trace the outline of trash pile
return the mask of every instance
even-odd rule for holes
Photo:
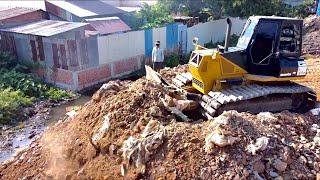
[[[86,104],[71,117],[67,116],[52,127],[48,128],[44,134],[33,142],[28,149],[21,150],[13,159],[4,163],[0,166],[0,179],[44,179],[48,178],[63,179],[117,179],[121,178],[134,179],[192,179],[196,178],[209,179],[268,179],[272,178],[283,179],[314,179],[320,176],[320,118],[308,113],[303,115],[290,113],[286,111],[277,114],[263,113],[257,115],[229,111],[211,120],[196,118],[188,123],[175,112],[183,111],[187,102],[182,102],[167,89],[160,85],[143,77],[135,81],[112,81],[102,86],[93,96],[91,101]],[[180,66],[174,69],[165,69],[160,72],[163,76],[169,79],[175,75],[177,71],[182,72],[186,71],[186,66]]]
[[[319,57],[320,55],[320,17],[319,17],[315,15],[312,15],[307,18],[304,19],[304,32],[305,34],[303,36],[303,48],[302,50],[303,54],[311,55],[314,56]]]

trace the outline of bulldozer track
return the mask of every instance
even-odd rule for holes
[[[242,85],[233,85],[226,89],[219,91],[210,91],[207,95],[203,95],[199,103],[202,108],[202,114],[209,119],[214,117],[220,114],[225,110],[236,110],[240,112],[247,111],[254,113],[257,113],[263,111],[275,112],[285,110],[292,110],[301,112],[305,111],[315,103],[317,98],[315,92],[311,89],[305,86],[300,85],[295,83],[289,83],[284,85],[260,85],[256,84]],[[190,75],[189,73],[185,73],[177,76],[172,82],[177,86],[182,87],[191,81]]]

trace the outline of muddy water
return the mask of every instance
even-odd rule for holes
[[[56,122],[62,118],[66,115],[67,111],[66,109],[69,107],[76,106],[81,106],[85,104],[87,102],[91,100],[91,97],[89,96],[82,95],[81,97],[77,99],[66,104],[63,104],[59,106],[55,107],[54,107],[51,109],[49,121],[47,121],[46,125],[49,126],[56,123]]]
[[[57,121],[61,119],[66,115],[68,107],[77,106],[83,106],[86,102],[90,101],[91,97],[83,95],[81,97],[73,101],[51,108],[51,112],[49,108],[44,108],[40,110],[43,111],[26,121],[15,126],[11,127],[4,127],[0,128],[0,163],[1,163],[11,158],[20,150],[25,148],[29,146],[32,141],[34,140],[37,135],[41,135],[47,127],[52,125],[56,123]]]

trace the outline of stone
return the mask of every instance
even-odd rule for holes
[[[278,170],[280,172],[281,172],[285,171],[287,167],[287,163],[284,162],[278,159],[273,163],[274,168]]]
[[[257,171],[259,173],[263,173],[265,169],[265,166],[263,162],[259,161],[258,161],[254,163],[253,162],[253,167],[254,171]]]
[[[255,144],[249,144],[247,147],[247,151],[251,153],[253,154],[251,155],[255,155],[257,151],[264,151],[267,147],[269,142],[269,138],[267,137],[261,137],[257,139]]]
[[[280,176],[275,172],[271,171],[270,170],[269,175],[274,178]]]

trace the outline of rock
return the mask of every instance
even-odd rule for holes
[[[255,144],[249,144],[247,147],[247,151],[251,153],[253,154],[251,155],[255,155],[257,151],[264,151],[267,147],[269,142],[269,138],[265,137],[261,137],[257,139]]]
[[[281,172],[285,171],[287,167],[287,163],[284,162],[278,159],[273,163],[274,168],[278,170],[280,172]]]
[[[239,138],[231,136],[226,136],[220,133],[218,132],[220,131],[215,131],[211,133],[205,138],[205,150],[208,154],[209,153],[211,152],[214,145],[216,145],[220,147],[223,147],[234,144],[235,142],[239,140]]]
[[[152,108],[151,106],[150,113],[153,117],[158,117],[162,116],[162,114],[160,108],[156,106],[153,106]]]
[[[320,173],[317,173],[316,178],[316,180],[320,180]]]
[[[265,169],[265,167],[264,162],[263,164],[260,160],[258,161],[254,163],[253,162],[253,167],[254,171],[257,171],[259,173],[263,173]]]
[[[78,113],[74,110],[72,110],[66,113],[66,114],[69,118],[73,119],[77,114]]]
[[[259,180],[263,180],[265,179],[261,177],[257,171],[255,171],[253,172],[255,179]]]
[[[269,112],[262,112],[258,114],[257,117],[259,119],[263,122],[266,121],[264,122],[268,122],[273,121],[278,119],[274,116],[274,115]]]
[[[279,176],[274,179],[275,180],[283,180],[285,179],[281,176]]]
[[[315,145],[320,146],[320,128],[319,130],[318,128],[317,133],[313,139],[313,140],[315,144]]]
[[[95,144],[96,143],[102,138],[103,138],[103,137],[110,127],[110,116],[108,113],[105,117],[104,115],[104,120],[102,125],[97,133],[93,135],[92,140]]]
[[[271,171],[270,170],[269,175],[274,178],[280,176],[275,172]]]

